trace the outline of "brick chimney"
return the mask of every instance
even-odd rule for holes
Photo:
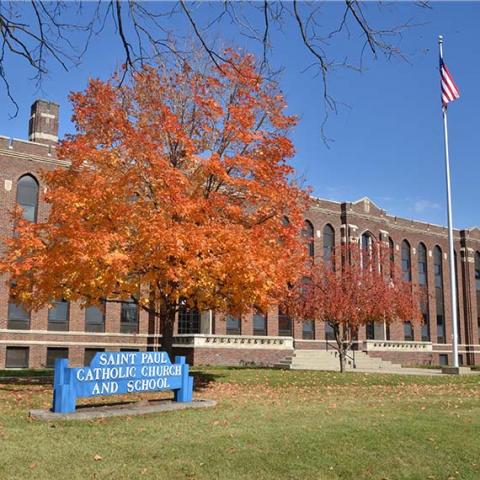
[[[31,107],[31,114],[29,122],[29,128],[28,137],[30,141],[49,145],[55,145],[58,141],[58,123],[59,105],[50,101],[42,100],[36,100]]]

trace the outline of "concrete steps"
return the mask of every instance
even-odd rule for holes
[[[296,370],[317,370],[340,371],[338,353],[336,350],[309,350],[297,349],[291,356],[287,356],[274,366],[277,368]],[[406,370],[418,370],[416,369],[403,369],[401,365],[397,364],[374,357],[370,357],[364,352],[357,351],[348,353],[351,358],[347,358],[346,365],[346,371],[382,372],[397,373],[407,373]]]

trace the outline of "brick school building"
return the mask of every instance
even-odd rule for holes
[[[451,337],[452,333],[446,227],[392,216],[367,198],[352,202],[338,202],[312,198],[312,205],[305,214],[305,233],[309,238],[309,254],[319,261],[341,243],[356,242],[366,247],[373,242],[383,242],[388,246],[391,256],[407,277],[429,292],[429,300],[423,311],[425,323],[417,327],[408,323],[391,325],[372,324],[360,330],[356,348],[372,356],[408,365],[423,364],[435,365],[451,363]],[[150,349],[161,340],[161,332],[149,331],[148,315],[129,302],[115,303],[106,301],[102,306],[83,309],[78,304],[62,301],[53,302],[53,307],[30,313],[10,299],[7,278],[0,278],[0,368],[41,368],[53,366],[55,358],[68,357],[72,366],[87,363],[97,351],[140,351]],[[177,315],[175,349],[193,364],[252,364],[271,365],[292,354],[295,349],[327,349],[333,342],[332,331],[322,322],[295,323],[274,306],[266,312],[253,312],[240,318],[209,311],[205,312],[184,309]],[[26,219],[40,222],[47,214],[40,171],[68,167],[68,163],[57,159],[55,146],[58,141],[58,105],[38,99],[32,106],[27,141],[0,135],[0,237],[10,236],[13,230],[10,213],[16,204],[22,208]],[[455,260],[458,289],[459,347],[460,362],[465,365],[480,364],[480,228],[455,230]]]

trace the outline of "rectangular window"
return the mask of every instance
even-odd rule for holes
[[[63,299],[61,300],[52,302],[52,307],[48,311],[48,330],[57,331],[68,331],[69,309],[69,302]]]
[[[422,341],[428,341],[430,340],[429,321],[429,317],[428,313],[423,313],[423,322],[421,330],[422,334]]]
[[[94,305],[90,306],[85,309],[85,332],[105,332],[105,321],[106,303],[104,300],[100,306]]]
[[[366,339],[369,340],[374,340],[375,338],[375,327],[373,322],[370,322],[366,324]]]
[[[405,281],[410,282],[411,280],[410,260],[408,259],[401,259],[403,260],[401,261],[402,267],[403,277]]]
[[[411,322],[407,321],[409,322],[404,322],[404,340],[407,341],[414,341],[414,333],[413,328]]]
[[[47,368],[54,368],[55,364],[55,360],[58,358],[68,359],[68,348],[47,348],[47,352],[46,365]]]
[[[6,347],[6,362],[5,364],[6,368],[28,368],[29,364],[29,347]]]
[[[229,335],[241,335],[241,318],[236,316],[228,315],[227,314],[226,321],[226,334]]]
[[[448,354],[440,354],[439,356],[439,360],[440,366],[447,366],[448,364]]]
[[[180,308],[178,316],[178,334],[200,334],[200,312],[195,309],[188,308],[183,305]]]
[[[325,339],[328,341],[334,341],[335,339],[335,333],[334,328],[330,322],[325,322]]]
[[[420,263],[419,264],[419,271],[418,273],[419,283],[421,286],[426,285],[427,281],[427,273],[425,269],[425,265]]]
[[[138,333],[138,306],[132,301],[127,302],[122,302],[121,307],[121,322],[120,329],[121,333]]]
[[[89,366],[94,357],[96,353],[104,352],[106,350],[102,348],[86,348],[84,352],[84,366]]]
[[[280,310],[279,309],[278,316],[278,326],[279,336],[292,336],[293,331],[292,330],[292,322],[290,317],[285,313]]]
[[[443,290],[436,288],[436,308],[437,316],[436,314],[437,334],[437,343],[446,343],[445,334],[445,326],[444,311],[444,307]]]
[[[265,336],[267,335],[267,328],[266,315],[258,311],[253,314],[253,333],[254,335]]]
[[[8,329],[28,330],[30,327],[30,314],[23,306],[10,301],[8,304]]]
[[[443,315],[437,315],[437,343],[446,343],[445,336],[445,328],[444,319]]]
[[[443,278],[442,265],[438,263],[435,263],[434,266],[435,288],[443,289]]]
[[[141,351],[137,348],[120,348],[120,351],[123,352],[138,352]]]
[[[303,325],[302,334],[302,338],[305,340],[313,340],[315,336],[314,321],[312,320],[304,320]]]

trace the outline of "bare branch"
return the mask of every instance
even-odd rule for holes
[[[72,2],[60,0],[45,3],[33,0],[29,2],[0,1],[0,74],[7,97],[15,108],[15,116],[18,110],[14,97],[11,61],[15,57],[20,58],[34,72],[33,79],[39,87],[54,63],[66,71],[79,64],[94,38],[104,34],[109,22],[114,24],[124,59],[124,68],[120,83],[125,80],[127,73],[144,64],[169,61],[171,56],[176,61],[185,59],[195,53],[192,37],[207,54],[213,66],[221,71],[226,60],[219,43],[213,40],[226,24],[254,45],[261,47],[260,69],[270,78],[275,78],[281,68],[272,66],[274,47],[271,43],[276,33],[291,34],[292,26],[299,34],[303,45],[315,61],[303,71],[310,71],[320,79],[325,113],[322,125],[327,121],[329,113],[337,111],[338,102],[332,97],[330,85],[331,73],[342,68],[361,70],[365,53],[376,56],[407,58],[395,44],[405,30],[414,26],[410,21],[388,26],[387,15],[375,21],[383,25],[375,25],[369,13],[369,5],[357,0],[345,0],[338,6],[340,15],[337,22],[326,24],[322,2],[275,2],[268,0],[256,3],[223,1],[208,3],[209,18],[201,24],[193,13],[193,8],[204,4],[179,0],[175,2],[155,3],[116,0],[89,2],[82,0]],[[353,63],[348,59],[349,55],[337,49],[337,38],[345,38],[351,41],[353,47],[360,55],[359,60]],[[419,0],[414,5],[423,9],[431,8],[430,2]],[[176,47],[182,39],[188,47],[181,50]],[[355,40],[353,33],[358,30],[362,36],[360,41]],[[321,127],[324,141],[329,142]]]

